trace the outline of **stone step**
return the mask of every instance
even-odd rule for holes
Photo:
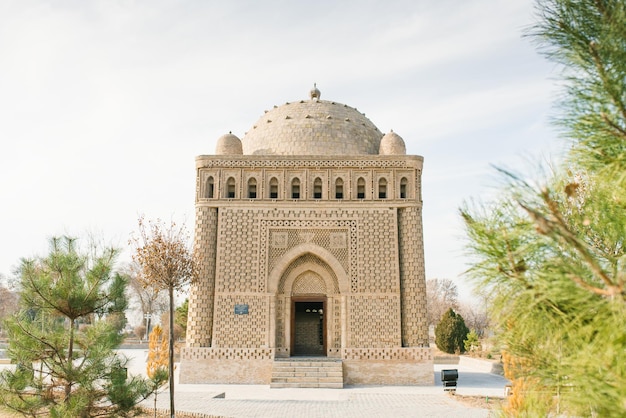
[[[343,377],[343,373],[340,371],[322,371],[314,370],[306,372],[294,372],[278,370],[274,370],[271,376],[278,377],[286,377],[299,376],[322,377]]]
[[[339,361],[312,362],[286,361],[274,361],[274,367],[331,367],[329,368],[336,367],[342,367],[342,363]]]
[[[343,373],[342,362],[339,360],[318,360],[304,359],[300,360],[288,359],[274,360],[270,388],[343,388]]]
[[[271,384],[271,388],[322,388],[339,389],[343,389],[343,383],[305,383],[301,384],[295,383],[286,383],[274,382]]]
[[[312,366],[292,365],[275,365],[274,367],[275,369],[288,370],[300,370],[298,371],[305,370],[315,369],[324,370],[338,370],[342,369],[342,365],[330,366]]]

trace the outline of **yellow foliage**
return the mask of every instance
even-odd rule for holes
[[[534,377],[528,376],[527,372],[531,366],[529,360],[513,356],[510,352],[502,351],[502,359],[505,378],[511,381],[511,394],[508,398],[508,404],[503,407],[503,411],[505,415],[513,417],[540,416],[547,413],[551,408],[553,402],[551,394],[540,383],[539,379]]]
[[[167,337],[163,332],[162,327],[157,324],[150,333],[149,338],[149,348],[147,366],[147,373],[148,377],[153,378],[156,371],[162,368],[167,370],[168,366],[169,342]]]

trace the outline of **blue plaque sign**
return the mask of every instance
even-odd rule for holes
[[[234,311],[235,314],[238,315],[247,315],[248,313],[248,308],[249,308],[248,304],[235,304]]]

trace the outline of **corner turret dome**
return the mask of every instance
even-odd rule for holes
[[[372,122],[356,109],[333,101],[320,100],[320,92],[315,85],[310,94],[311,99],[288,103],[273,108],[265,113],[244,136],[242,140],[244,154],[250,155],[377,155],[379,150],[382,133]]]
[[[221,136],[217,141],[215,155],[239,155],[243,154],[242,143],[240,139],[236,136],[229,132],[229,133]]]
[[[380,147],[379,152],[380,155],[406,155],[406,148],[404,140],[392,130],[390,132],[384,135],[380,143]]]

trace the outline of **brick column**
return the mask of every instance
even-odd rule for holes
[[[398,209],[398,226],[400,266],[401,313],[402,347],[409,347],[428,346],[428,326],[426,304],[426,293],[422,223],[421,208],[417,207],[410,207]]]
[[[210,207],[196,206],[196,221],[194,239],[194,251],[199,263],[199,275],[198,282],[192,285],[190,290],[186,343],[187,347],[211,347],[213,319],[216,264],[217,236],[218,210]]]

